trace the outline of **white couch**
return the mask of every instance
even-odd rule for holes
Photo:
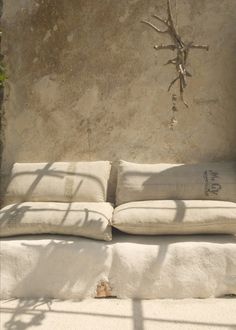
[[[67,218],[73,210],[72,203],[95,203],[98,208],[108,204],[107,199],[108,165],[105,161],[95,176],[101,178],[94,183],[90,179],[94,172],[88,176],[83,173],[83,182],[77,180],[80,174],[80,165],[68,163],[56,163],[47,167],[46,173],[34,168],[43,165],[33,164],[19,164],[13,167],[6,195],[6,205],[11,200],[15,212],[6,212],[11,206],[7,206],[0,211],[0,264],[1,268],[0,295],[2,299],[15,298],[29,298],[46,297],[64,299],[81,299],[89,297],[100,297],[113,296],[121,298],[196,298],[219,297],[229,294],[236,294],[236,209],[236,204],[233,200],[235,192],[235,164],[211,164],[210,168],[218,168],[219,172],[217,179],[221,184],[220,194],[204,195],[211,182],[206,182],[203,171],[203,180],[200,186],[197,177],[207,165],[201,165],[201,171],[192,172],[185,184],[192,188],[191,195],[200,193],[203,186],[202,199],[196,199],[201,206],[208,200],[220,205],[220,212],[216,212],[217,206],[211,211],[208,206],[204,213],[204,206],[199,214],[186,206],[192,203],[187,199],[172,199],[173,190],[165,188],[165,199],[158,198],[154,201],[160,209],[150,210],[150,199],[155,199],[155,194],[164,193],[160,184],[166,184],[165,180],[154,171],[155,181],[150,180],[150,167],[138,171],[137,164],[121,164],[122,169],[118,176],[118,186],[117,191],[120,206],[116,207],[113,217],[102,210],[98,218],[88,215],[87,208],[83,210],[85,217],[74,220],[74,212],[68,225]],[[29,206],[38,203],[65,203],[59,217],[48,211],[42,216]],[[178,174],[172,176],[170,182],[179,198],[185,197],[186,191]],[[117,220],[117,210],[130,207],[130,213]],[[53,171],[52,167],[66,166],[71,171]],[[111,242],[111,224],[124,231],[128,230],[129,234],[113,229],[113,236]],[[177,208],[167,208],[162,206],[172,200]],[[164,221],[165,228],[164,235],[160,235],[160,228]],[[131,203],[143,203],[141,211]],[[124,222],[130,217],[133,222],[131,227]],[[103,224],[94,227],[94,221]],[[85,182],[88,177],[92,188]],[[75,172],[77,184],[72,179]],[[150,222],[155,230],[150,232]],[[150,185],[144,187],[143,180]],[[129,170],[133,165],[137,170]],[[45,180],[50,173],[50,181]],[[178,236],[173,230],[177,228]],[[29,207],[25,208],[25,202]],[[123,195],[126,200],[122,201]]]

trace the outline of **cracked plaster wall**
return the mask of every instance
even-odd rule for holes
[[[2,168],[3,174],[7,173],[13,162],[27,162],[73,160],[121,159],[140,162],[191,162],[209,160],[235,159],[236,149],[236,0],[177,0],[177,16],[179,33],[187,40],[210,45],[210,53],[199,50],[192,51],[189,68],[193,75],[186,92],[186,97],[191,109],[181,108],[178,114],[179,124],[173,132],[167,128],[171,115],[171,97],[167,93],[167,87],[176,74],[174,67],[162,65],[173,56],[171,50],[155,52],[152,45],[169,41],[168,36],[159,34],[139,22],[141,19],[150,17],[153,13],[166,14],[166,0],[12,0],[5,0],[2,20],[4,33],[3,48],[9,76],[5,104],[5,136]]]

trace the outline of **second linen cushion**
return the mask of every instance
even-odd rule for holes
[[[150,201],[132,202],[121,205],[115,209],[113,219],[112,225],[121,231],[132,234],[155,235],[182,234],[227,233],[232,234],[236,233],[236,203],[220,201],[190,200],[163,200],[161,201]]]

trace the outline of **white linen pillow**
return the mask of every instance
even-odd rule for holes
[[[111,166],[109,161],[98,161],[96,162],[71,162],[39,163],[15,163],[12,169],[9,185],[8,185],[4,200],[4,204],[10,204],[29,201],[40,202],[52,201],[59,202],[105,202],[107,197],[107,187]]]
[[[112,238],[111,225],[111,221],[113,210],[111,203],[80,203],[76,202],[70,203],[40,202],[27,202],[23,203],[9,205],[0,210],[0,237],[6,237],[18,235],[33,234],[59,234],[81,236],[102,240],[110,241]]]
[[[118,167],[118,179],[116,195],[116,205],[133,201],[152,200],[174,199],[222,200],[236,202],[236,162],[203,163],[199,164],[138,164],[121,161]]]
[[[158,201],[148,201],[132,202],[120,205],[115,209],[112,222],[113,226],[124,232],[132,234],[154,235],[187,234],[236,234],[236,203],[222,201],[194,200],[160,200]]]

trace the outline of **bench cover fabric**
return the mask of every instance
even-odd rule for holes
[[[2,237],[29,234],[61,234],[68,235],[83,236],[100,240],[106,240],[108,241],[112,239],[111,225],[111,219],[113,211],[113,206],[109,203],[81,203],[77,202],[69,203],[45,202],[27,202],[23,203],[9,205],[0,210],[0,237]]]
[[[192,164],[188,165],[182,164],[138,164],[121,161],[118,167],[118,179],[116,199],[117,206],[123,203],[135,201],[172,199],[173,200],[185,199],[194,200],[219,200],[236,202],[236,162],[227,162]]]
[[[132,234],[155,235],[184,234],[210,234],[215,233],[232,234],[236,233],[236,203],[220,201],[194,200],[162,200],[158,201],[146,201],[132,202],[120,205],[115,209],[113,219],[113,226],[124,232]]]
[[[1,266],[0,279],[0,295],[2,299],[19,298],[38,298],[47,297],[59,299],[80,299],[96,296],[97,286],[103,282],[109,283],[112,295],[121,298],[137,298],[146,299],[169,298],[199,298],[220,297],[227,294],[236,294],[236,237],[229,235],[163,236],[153,236],[149,237],[122,234],[118,236],[115,234],[112,242],[97,241],[78,237],[42,235],[36,238],[31,236],[1,239],[1,245],[0,262]]]
[[[98,161],[96,162],[78,162],[32,163],[15,163],[12,169],[10,180],[6,193],[5,200],[5,205],[8,204],[31,201],[40,202],[52,201],[57,202],[106,202],[107,198],[107,187],[111,166],[109,161]]]

